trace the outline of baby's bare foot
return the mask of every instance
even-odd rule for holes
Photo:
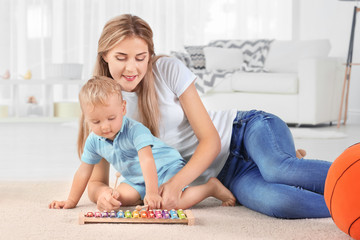
[[[222,201],[222,206],[235,206],[236,200],[234,196],[218,179],[213,177],[209,179],[208,184],[212,185],[213,192],[213,196],[218,199]]]

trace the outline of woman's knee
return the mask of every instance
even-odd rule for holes
[[[277,156],[277,160],[273,160],[269,159],[263,163],[259,169],[261,173],[262,176],[266,182],[273,183],[284,183],[284,179],[285,181],[291,176],[287,176],[290,174],[291,170],[291,163],[294,159],[294,157],[290,156]]]

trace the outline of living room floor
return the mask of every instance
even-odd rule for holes
[[[79,164],[79,162],[76,151],[77,131],[77,122],[57,123],[0,123],[0,147],[2,163],[0,170],[0,181],[68,181],[72,180],[73,175]],[[298,131],[306,130],[302,127],[294,129],[295,144],[297,148],[304,148],[307,152],[307,158],[321,159],[329,161],[333,161],[349,146],[359,141],[360,125],[349,124],[343,125],[338,129],[334,126],[324,125],[305,129],[313,132],[313,134],[298,134]],[[321,136],[321,133],[330,133],[328,132],[336,133],[328,138]]]
[[[64,123],[0,123],[0,148],[2,164],[0,168],[0,192],[4,194],[0,199],[0,211],[7,220],[0,223],[1,235],[8,239],[87,239],[118,239],[122,237],[129,239],[139,239],[139,236],[165,236],[169,239],[242,239],[246,240],[261,239],[278,240],[299,239],[315,239],[319,240],[338,239],[350,239],[335,224],[331,218],[286,220],[274,218],[258,213],[240,205],[234,208],[220,206],[221,202],[214,198],[208,198],[192,208],[195,219],[195,225],[189,228],[185,225],[169,224],[96,224],[78,225],[79,214],[93,209],[97,206],[84,195],[75,209],[63,210],[48,209],[48,203],[54,199],[63,199],[68,193],[73,175],[77,168],[79,162],[76,152],[77,122]],[[360,125],[353,125],[349,124],[338,129],[334,126],[322,126],[314,128],[292,128],[295,138],[296,147],[307,149],[308,157],[319,158],[332,161],[349,146],[359,141]],[[114,183],[116,173],[112,170],[110,182]],[[129,209],[124,206],[123,210]]]

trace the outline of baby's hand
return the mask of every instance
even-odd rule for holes
[[[109,212],[112,210],[117,210],[120,208],[121,204],[120,200],[117,199],[121,196],[118,191],[114,190],[114,193],[113,191],[113,190],[109,188],[109,189],[102,191],[102,192],[99,196],[97,202],[97,209],[101,211],[103,211],[105,210]],[[114,194],[112,195],[113,192]]]
[[[56,200],[52,201],[49,205],[49,208],[52,209],[70,209],[76,207],[76,203],[74,203],[74,202],[70,200],[62,201],[57,201]]]
[[[161,196],[157,193],[147,193],[144,198],[144,204],[147,205],[148,205],[149,209],[160,209],[161,207],[161,200],[162,200]]]

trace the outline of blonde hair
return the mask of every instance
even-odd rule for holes
[[[108,105],[108,100],[110,96],[114,95],[118,96],[120,102],[122,101],[121,86],[114,80],[110,78],[103,76],[95,76],[88,81],[81,89],[79,93],[79,100],[82,111],[85,105],[90,106],[104,105]]]
[[[155,57],[153,38],[153,33],[149,25],[142,19],[136,16],[129,14],[123,14],[108,21],[104,27],[98,42],[98,52],[93,74],[95,76],[104,76],[112,78],[109,70],[108,63],[104,60],[104,56],[119,43],[125,39],[131,37],[135,37],[140,38],[146,42],[148,46],[149,56],[149,60],[146,74],[136,89],[138,100],[139,121],[149,128],[153,135],[159,136],[159,129],[160,113],[155,85],[155,77],[153,73],[153,65],[159,57]],[[84,135],[82,139],[78,141],[78,149],[80,149],[79,143],[82,147],[83,146],[89,132],[88,128],[84,122],[82,126]],[[84,120],[82,115],[81,121]]]
[[[95,76],[87,81],[85,85],[81,89],[79,93],[79,100],[82,112],[79,129],[78,136],[78,154],[80,158],[86,141],[85,140],[89,134],[90,130],[87,126],[85,128],[84,125],[86,125],[84,113],[84,107],[88,106],[92,107],[100,105],[104,105],[104,106],[108,105],[108,100],[110,96],[115,95],[119,98],[119,102],[122,102],[121,86],[114,80],[110,78],[103,76]]]

